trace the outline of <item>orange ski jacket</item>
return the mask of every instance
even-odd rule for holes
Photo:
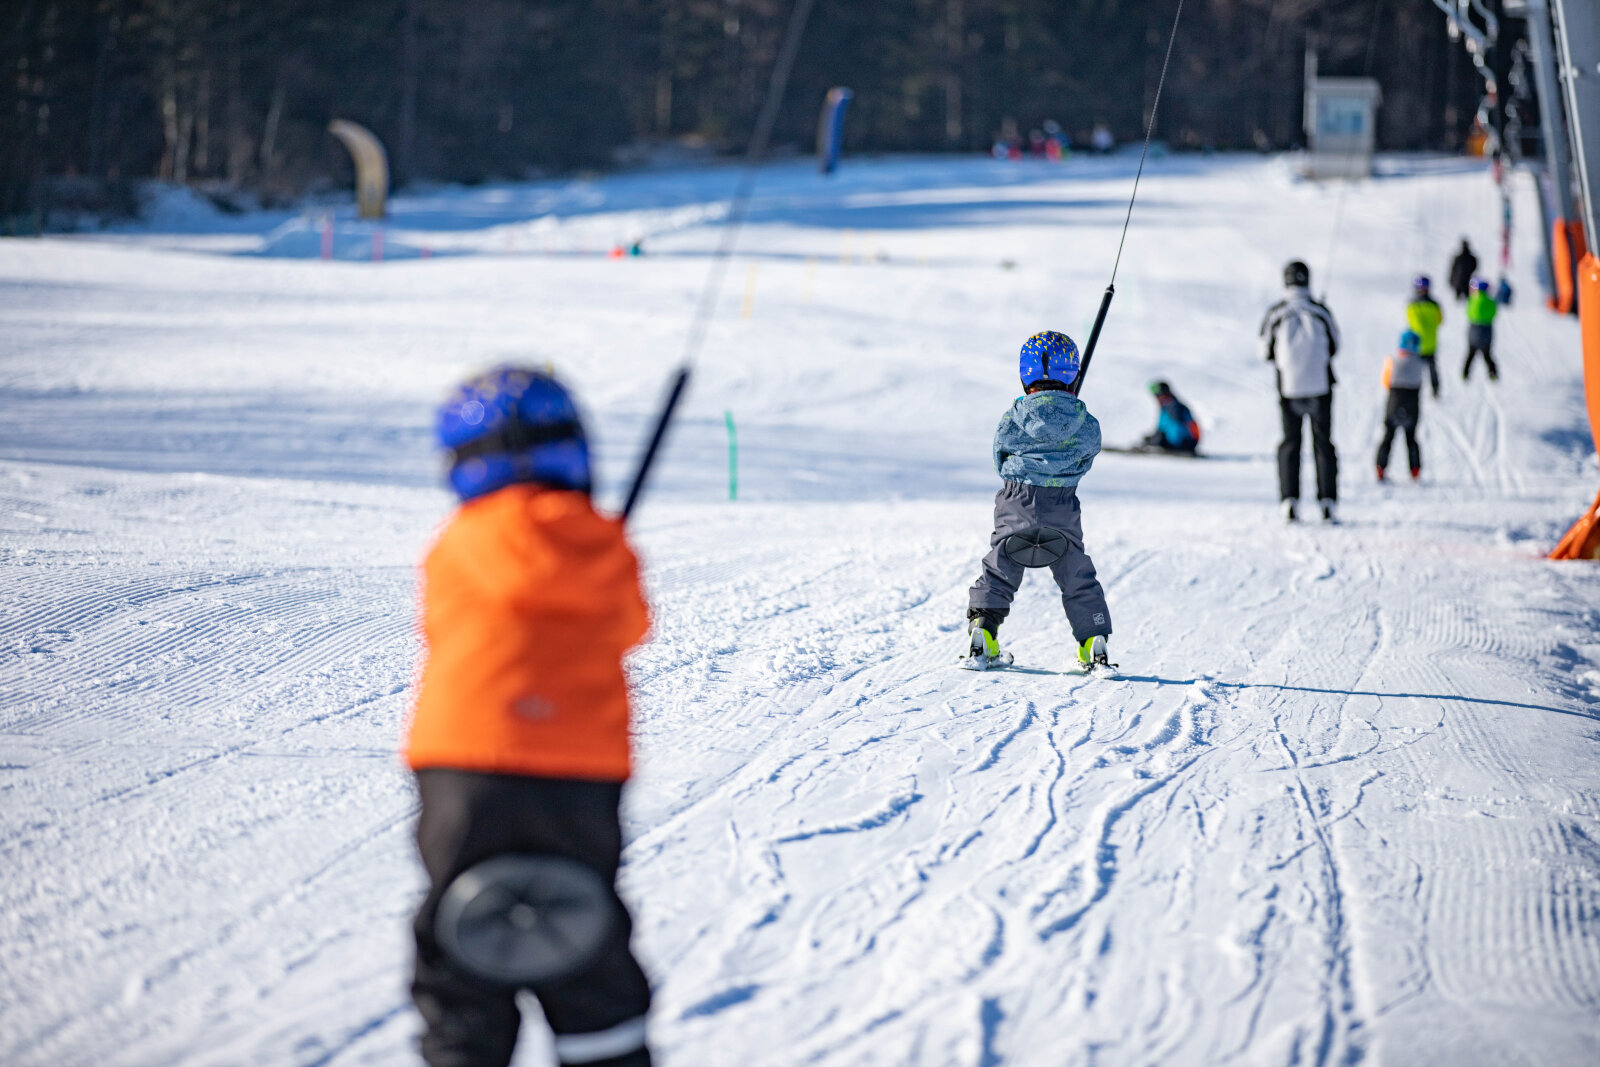
[[[649,630],[648,611],[640,589],[637,563],[619,521],[597,514],[586,494],[519,483],[468,502],[447,522],[423,563],[420,627],[425,648],[405,754],[411,768],[439,767],[497,773],[607,781],[624,781],[630,773],[629,700],[621,659]]]

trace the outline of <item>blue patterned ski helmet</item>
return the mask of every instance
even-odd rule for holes
[[[1401,333],[1399,340],[1399,348],[1408,352],[1416,353],[1420,353],[1421,340],[1420,335],[1413,331],[1408,329]]]
[[[1025,389],[1042,380],[1052,380],[1064,386],[1070,385],[1077,377],[1080,365],[1080,353],[1072,339],[1066,335],[1055,331],[1043,331],[1033,335],[1022,346],[1019,361],[1019,375]]]
[[[493,368],[460,384],[435,414],[435,432],[438,443],[450,453],[449,483],[464,502],[516,483],[535,482],[558,488],[589,491],[591,487],[589,452],[581,420],[570,393],[550,375],[542,370],[507,365]]]

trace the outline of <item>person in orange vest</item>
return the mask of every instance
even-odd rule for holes
[[[618,807],[630,766],[630,705],[622,658],[648,632],[649,620],[636,562],[619,520],[599,514],[592,505],[588,446],[573,398],[551,375],[536,370],[504,365],[461,384],[436,414],[436,438],[450,453],[449,482],[462,504],[439,531],[423,562],[420,621],[424,651],[404,753],[422,800],[416,839],[431,887],[415,919],[414,1000],[425,1022],[420,1051],[431,1067],[504,1067],[511,1061],[520,1022],[516,996],[525,988],[536,997],[553,1032],[559,1061],[613,1067],[649,1067],[646,1035],[650,987],[630,948],[631,918],[613,888],[623,846]]]
[[[1385,361],[1381,379],[1388,392],[1384,433],[1376,453],[1376,474],[1378,482],[1386,481],[1386,471],[1397,431],[1403,430],[1411,479],[1416,482],[1421,477],[1421,458],[1417,435],[1421,407],[1420,396],[1424,382],[1425,358],[1421,355],[1422,339],[1414,330],[1408,329],[1401,334],[1397,351]]]

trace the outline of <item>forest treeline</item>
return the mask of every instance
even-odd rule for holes
[[[6,0],[0,19],[0,117],[0,216],[17,216],[73,184],[105,190],[150,177],[277,198],[349,178],[349,163],[325,129],[334,116],[364,123],[385,140],[396,180],[471,181],[609,164],[623,147],[677,139],[736,150],[749,134],[793,0],[131,0]],[[1153,94],[1176,0],[817,0],[775,136],[776,144],[809,147],[822,95],[835,84],[856,90],[846,134],[847,151],[978,151],[1003,131],[1055,121],[1079,143],[1101,122],[1121,141],[1138,137]],[[1324,73],[1373,73],[1384,85],[1379,142],[1393,148],[1453,148],[1460,143],[1476,103],[1475,74],[1427,0],[1188,0],[1157,134],[1176,147],[1274,148],[1299,141],[1304,48],[1314,32]]]

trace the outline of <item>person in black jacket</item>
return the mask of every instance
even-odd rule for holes
[[[1463,238],[1461,248],[1451,263],[1449,278],[1452,289],[1458,302],[1465,301],[1469,294],[1470,284],[1478,265],[1478,259],[1473,253],[1467,240]]]

